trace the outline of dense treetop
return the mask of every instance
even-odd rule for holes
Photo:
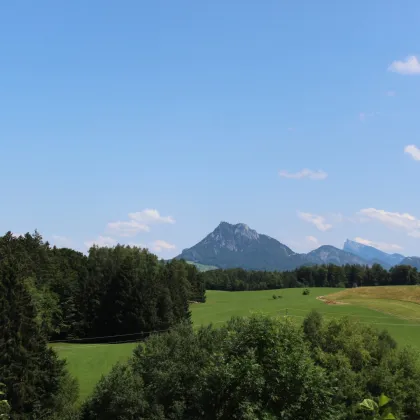
[[[366,419],[365,414],[359,410],[359,403],[365,398],[371,398],[385,393],[395,402],[392,408],[398,418],[417,419],[420,411],[420,371],[418,353],[407,349],[400,349],[388,334],[348,319],[343,319],[324,322],[320,314],[312,312],[301,327],[288,318],[273,318],[257,315],[247,318],[233,319],[221,328],[205,327],[195,331],[188,325],[176,327],[169,333],[152,337],[136,349],[129,363],[116,366],[111,373],[100,381],[91,397],[83,407],[82,420],[105,419],[132,420],[142,418],[159,420],[170,419],[236,419],[345,420]]]

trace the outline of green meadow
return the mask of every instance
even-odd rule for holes
[[[216,327],[221,325],[233,316],[248,316],[253,313],[261,313],[273,316],[288,316],[300,323],[309,311],[316,309],[327,319],[348,316],[381,329],[387,329],[400,345],[411,345],[420,349],[420,306],[412,296],[417,294],[417,286],[405,286],[385,289],[381,287],[369,288],[374,290],[363,292],[367,288],[351,289],[323,288],[312,288],[309,295],[302,295],[303,289],[289,289],[243,292],[208,291],[206,304],[195,303],[191,306],[192,316],[195,327],[212,324]],[[107,344],[66,344],[58,343],[53,345],[61,357],[67,359],[69,370],[79,381],[81,402],[86,398],[102,375],[108,373],[116,362],[128,360],[137,343]],[[317,297],[326,297],[327,303]]]

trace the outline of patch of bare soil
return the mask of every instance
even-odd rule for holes
[[[344,305],[349,304],[344,302],[332,300],[327,298],[324,296],[319,296],[315,299],[317,299],[325,303],[325,304],[332,305]]]

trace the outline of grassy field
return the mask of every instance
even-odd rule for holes
[[[235,292],[207,291],[207,302],[203,304],[196,304],[192,306],[193,319],[196,326],[211,323],[216,325],[224,322],[234,315],[241,316],[246,316],[253,312],[277,315],[287,313],[298,321],[302,321],[305,316],[310,310],[315,309],[322,313],[326,319],[345,316],[349,316],[364,323],[373,325],[380,329],[387,329],[400,345],[412,345],[420,348],[420,305],[416,304],[414,296],[420,296],[415,286],[408,286],[399,288],[391,287],[384,287],[350,289],[322,288],[313,288],[308,296],[302,295],[302,289],[287,289],[275,291]],[[320,296],[326,296],[331,300],[339,300],[345,304],[327,304],[316,298]],[[273,294],[282,295],[281,299],[272,299]],[[379,299],[374,299],[374,293],[378,293]],[[364,289],[373,289],[366,293]],[[411,296],[410,300],[404,300]]]
[[[312,288],[308,296],[302,295],[302,289],[286,289],[273,291],[237,292],[208,291],[206,304],[192,304],[192,317],[195,327],[212,323],[216,326],[221,325],[233,316],[248,316],[253,313],[262,313],[272,315],[288,315],[300,322],[310,310],[315,309],[322,313],[326,319],[348,316],[381,329],[387,329],[400,345],[412,345],[420,349],[420,287],[407,286],[405,287],[384,287],[349,289],[323,288]],[[60,356],[67,359],[70,372],[79,380],[81,401],[86,398],[102,375],[108,373],[113,365],[128,358],[137,344],[132,342],[122,344],[99,344],[95,345],[71,344],[54,344]],[[324,296],[327,300],[340,302],[343,304],[327,304],[316,297]],[[274,294],[282,298],[273,299]]]
[[[68,368],[71,374],[79,380],[79,400],[82,401],[90,394],[102,375],[107,374],[115,363],[127,360],[131,356],[133,349],[139,344],[135,343],[113,344],[70,344],[58,343],[52,345],[61,357],[67,359]]]

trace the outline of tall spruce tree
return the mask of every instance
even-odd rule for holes
[[[7,396],[11,409],[11,415],[13,419],[34,419],[45,418],[60,410],[62,402],[63,385],[68,378],[65,368],[65,362],[58,359],[54,351],[47,346],[47,342],[36,320],[36,310],[29,292],[23,281],[19,276],[18,258],[14,255],[11,243],[13,239],[12,234],[7,234],[0,242],[0,382],[5,384]]]

